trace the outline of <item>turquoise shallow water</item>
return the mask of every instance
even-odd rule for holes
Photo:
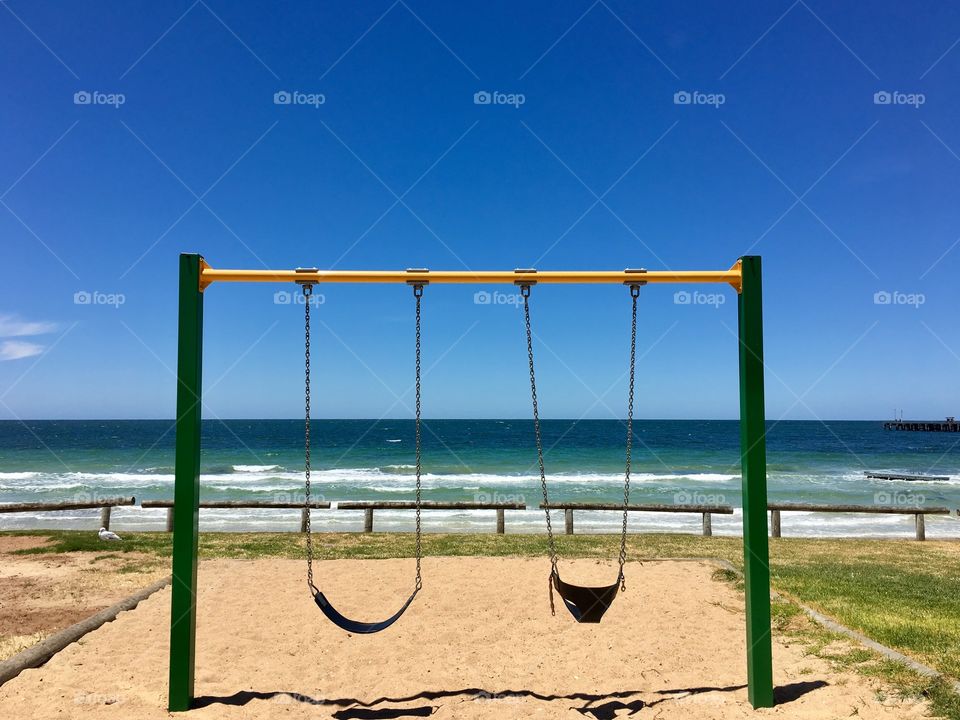
[[[884,431],[880,422],[786,422],[768,424],[768,492],[770,500],[830,503],[960,505],[960,435]],[[170,421],[0,421],[0,502],[49,501],[132,494],[139,500],[172,498],[174,433]],[[424,427],[424,500],[521,501],[534,508],[540,499],[531,421],[514,420],[429,420]],[[737,421],[650,421],[636,421],[632,500],[639,502],[718,502],[740,507],[739,431]],[[297,501],[302,498],[302,420],[233,420],[203,423],[202,499],[252,499]],[[314,488],[326,500],[413,499],[413,421],[315,420],[314,425]],[[547,420],[542,424],[552,499],[617,502],[622,497],[625,427],[616,420]],[[912,517],[793,513],[784,516],[784,535],[910,535]],[[294,529],[297,511],[203,511],[200,523],[205,530]],[[90,527],[95,512],[0,515],[0,527]],[[426,514],[427,531],[491,530],[493,512],[433,512]],[[692,531],[698,527],[699,515],[631,515],[630,530]],[[163,512],[138,509],[116,510],[115,527],[122,529],[162,528]],[[362,524],[359,512],[315,512],[314,527],[319,530],[356,530]],[[948,475],[949,481],[916,483],[871,481],[863,477],[866,470]],[[543,516],[534,510],[507,513],[507,531],[542,532]],[[611,513],[579,513],[576,526],[584,531],[616,531],[618,519]],[[410,529],[410,512],[377,512],[377,529]],[[955,517],[928,519],[929,536],[960,536],[960,524]],[[715,533],[739,534],[740,513],[714,517]]]

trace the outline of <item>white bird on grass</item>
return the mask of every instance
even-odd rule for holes
[[[115,532],[110,531],[103,527],[100,527],[98,534],[100,541],[119,541],[122,539]]]

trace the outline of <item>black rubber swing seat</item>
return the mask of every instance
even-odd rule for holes
[[[349,619],[336,610],[321,591],[316,590],[314,594],[315,602],[327,618],[333,623],[345,631],[358,634],[372,634],[387,629],[399,619],[410,605],[417,593],[416,589],[397,612],[389,618],[379,622],[363,622]]]
[[[599,623],[604,614],[610,607],[620,588],[620,580],[609,586],[593,587],[572,585],[563,581],[557,573],[551,573],[551,580],[552,586],[561,597],[567,608],[578,623]]]

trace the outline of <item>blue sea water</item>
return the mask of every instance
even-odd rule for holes
[[[960,507],[960,435],[884,431],[880,422],[768,422],[768,496],[771,501],[868,504],[915,504]],[[170,420],[147,421],[0,421],[0,502],[53,501],[133,494],[140,500],[173,498],[174,430]],[[507,532],[544,532],[532,423],[528,420],[428,420],[423,425],[423,499],[526,502],[530,510],[507,513]],[[636,422],[631,500],[635,502],[677,503],[704,502],[728,503],[738,509],[733,516],[714,516],[716,534],[740,534],[739,426],[737,421],[645,420]],[[301,420],[208,420],[203,423],[202,499],[303,500],[303,425]],[[413,498],[413,422],[409,420],[315,420],[313,426],[313,491],[328,501]],[[544,420],[543,431],[551,501],[621,502],[626,427],[617,420]],[[825,536],[835,535],[910,536],[912,516],[791,513],[783,515],[783,535]],[[206,530],[296,529],[298,511],[204,510],[200,526]],[[58,513],[0,514],[0,528],[55,527],[91,527],[96,510]],[[494,521],[492,511],[432,511],[425,514],[425,531],[491,531]],[[698,531],[700,515],[631,514],[630,531]],[[162,529],[165,511],[124,507],[113,512],[117,529]],[[313,513],[314,530],[358,530],[362,513],[332,510]],[[614,532],[620,523],[615,513],[585,512],[577,515],[578,532]],[[865,470],[947,475],[950,480],[937,482],[891,482],[865,479]],[[960,521],[955,517],[928,517],[927,532],[930,537],[960,537]],[[377,530],[410,530],[412,512],[377,512]]]

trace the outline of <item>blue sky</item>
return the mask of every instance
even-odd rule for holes
[[[139,2],[11,2],[0,9],[3,110],[0,116],[0,236],[4,247],[0,301],[0,418],[152,418],[173,416],[178,252],[201,252],[214,267],[278,268],[591,269],[724,269],[744,253],[764,256],[768,417],[797,419],[885,418],[901,407],[909,418],[959,414],[960,331],[954,310],[960,232],[959,7],[949,4],[774,2],[631,3],[620,0],[536,3],[447,3],[412,0],[355,3]],[[526,416],[530,410],[520,313],[509,288],[435,287],[424,299],[425,413],[435,417]],[[403,286],[324,287],[315,327],[315,414],[328,417],[407,417],[412,401],[412,296]],[[302,308],[275,301],[276,286],[221,285],[206,292],[205,354],[206,412],[209,417],[297,417],[302,404]],[[674,293],[717,288],[656,286],[643,291],[637,412],[640,417],[730,418],[737,417],[736,297],[732,290],[683,305]],[[623,287],[538,287],[533,299],[543,414],[552,417],[611,417],[623,413],[629,302]],[[478,290],[507,292],[503,303],[476,304]],[[277,92],[299,93],[296,102],[275,104]],[[491,104],[474,102],[481,92],[500,93]]]

